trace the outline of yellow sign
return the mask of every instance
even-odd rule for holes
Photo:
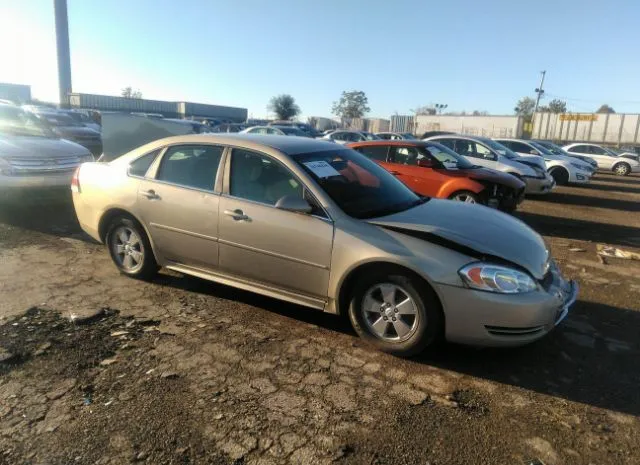
[[[563,121],[597,121],[598,117],[596,114],[560,114],[560,120]]]

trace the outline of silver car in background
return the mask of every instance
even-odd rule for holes
[[[555,185],[553,178],[547,173],[543,162],[532,162],[524,159],[498,143],[488,138],[454,135],[442,135],[428,138],[423,140],[433,140],[446,146],[463,156],[473,163],[485,167],[512,174],[525,182],[526,186],[525,194],[549,194]]]
[[[105,243],[118,270],[131,277],[151,278],[161,267],[329,312],[348,315],[357,333],[376,348],[399,355],[413,355],[442,338],[475,345],[512,346],[528,343],[543,337],[565,318],[578,293],[576,283],[564,281],[541,237],[522,222],[510,216],[483,206],[417,196],[394,176],[358,152],[333,143],[305,138],[241,134],[228,136],[201,134],[161,139],[141,147],[109,163],[84,163],[72,180],[73,201],[80,226],[95,239]]]
[[[32,114],[14,105],[0,104],[0,191],[15,191],[19,189],[47,188],[58,187],[68,188],[74,171],[81,163],[94,161],[94,158],[86,148],[73,142],[60,138],[46,127]]]
[[[634,159],[625,157],[614,151],[605,147],[596,144],[584,143],[573,143],[563,147],[563,149],[572,155],[577,155],[590,158],[597,162],[598,168],[600,170],[613,172],[617,175],[622,176],[626,176],[633,172],[640,172],[640,163]]]

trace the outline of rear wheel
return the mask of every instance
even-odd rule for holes
[[[158,267],[149,241],[144,230],[139,223],[131,218],[124,216],[120,216],[113,219],[109,227],[106,237],[106,243],[113,261],[117,268],[124,274],[135,278],[144,279],[148,279],[154,276],[158,272]]]
[[[629,164],[625,163],[618,163],[613,167],[613,171],[614,171],[616,175],[622,176],[626,176],[631,172],[631,168]]]
[[[440,339],[443,334],[443,318],[440,304],[435,294],[426,283],[400,270],[382,268],[359,280],[352,292],[349,310],[349,317],[353,327],[360,337],[378,349],[399,356],[410,356],[420,352]]]
[[[470,191],[459,191],[452,194],[449,198],[451,200],[468,203],[481,203],[480,199],[478,195]]]
[[[558,185],[564,185],[568,184],[569,180],[569,174],[565,168],[559,167],[554,167],[549,170],[549,173],[553,178]]]

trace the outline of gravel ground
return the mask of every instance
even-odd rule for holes
[[[0,206],[0,464],[325,464],[524,464],[536,459],[545,464],[640,464],[640,372],[637,367],[640,354],[640,263],[622,259],[599,260],[594,250],[600,242],[636,251],[640,250],[640,177],[621,178],[599,173],[589,187],[560,187],[549,197],[526,199],[518,216],[545,236],[566,275],[580,281],[582,295],[564,324],[542,341],[516,350],[483,350],[447,344],[407,361],[368,349],[341,318],[166,271],[149,284],[119,276],[103,247],[88,240],[79,229],[68,197],[25,199]]]

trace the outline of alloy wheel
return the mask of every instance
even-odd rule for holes
[[[456,201],[457,201],[474,204],[477,203],[474,197],[468,194],[464,193],[459,193],[461,194],[456,194],[452,199]]]
[[[621,175],[623,176],[628,174],[628,170],[629,172],[627,165],[623,164],[620,164],[616,166],[615,169],[616,174]]]
[[[125,226],[120,226],[113,232],[113,237],[112,246],[113,254],[119,265],[126,271],[130,273],[134,273],[140,269],[144,263],[144,246],[140,237],[136,231],[129,227]]]
[[[417,329],[419,321],[419,315],[417,305],[407,291],[395,284],[389,283],[380,283],[373,286],[366,292],[362,301],[361,311],[367,326],[372,334],[386,342],[402,342],[410,338]]]

